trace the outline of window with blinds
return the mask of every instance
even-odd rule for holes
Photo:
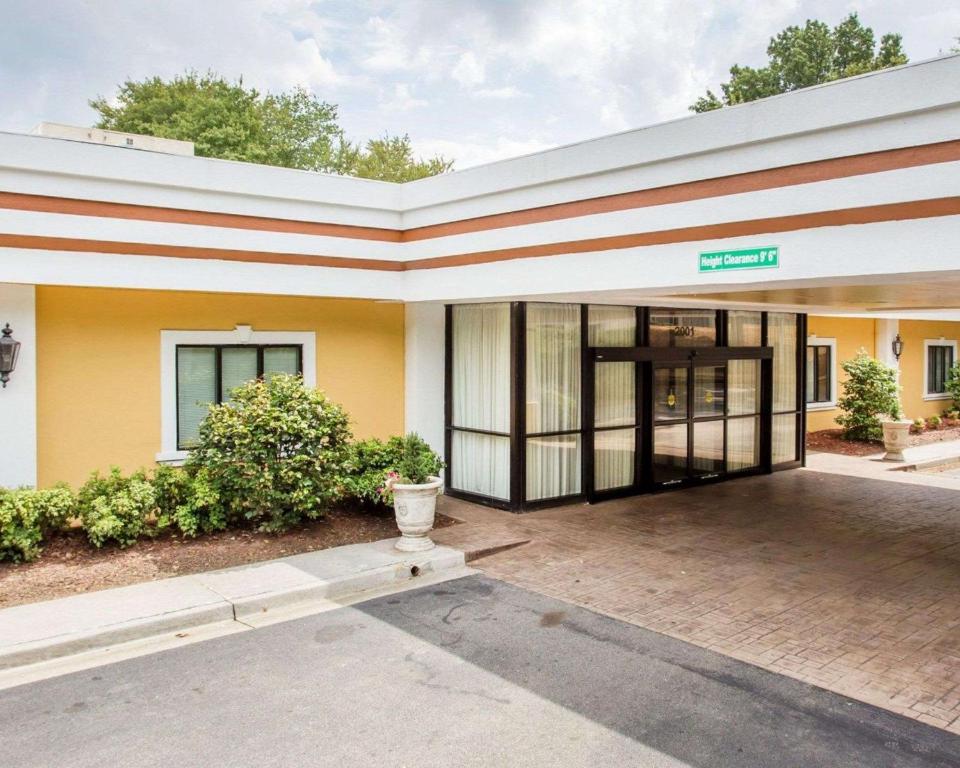
[[[252,379],[265,378],[281,373],[296,375],[302,374],[302,347],[298,345],[179,345],[176,350],[177,372],[177,447],[181,450],[189,449],[197,440],[200,424],[212,404],[228,401],[235,388]]]

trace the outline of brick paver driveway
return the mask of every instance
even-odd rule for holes
[[[960,733],[960,493],[951,490],[799,470],[655,496],[638,497],[590,506],[579,505],[516,516],[444,500],[447,510],[471,522],[436,532],[438,541],[465,546],[475,537],[529,538],[531,543],[477,560],[474,564],[492,576],[545,593],[832,690]]]

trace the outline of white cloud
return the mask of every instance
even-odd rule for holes
[[[473,92],[476,97],[488,99],[514,99],[519,98],[525,94],[518,89],[512,86],[505,86],[497,88],[487,88],[479,89]]]
[[[451,73],[454,80],[466,87],[470,87],[482,84],[485,79],[485,68],[483,64],[472,51],[467,51],[461,55]]]
[[[381,106],[385,109],[391,111],[406,111],[426,106],[430,103],[426,100],[414,97],[412,89],[410,85],[406,83],[395,84],[391,98],[381,102]]]

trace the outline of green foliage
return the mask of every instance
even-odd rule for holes
[[[873,30],[862,25],[856,13],[852,13],[833,29],[821,21],[807,20],[803,27],[789,26],[771,39],[767,48],[768,64],[759,68],[736,65],[731,66],[729,82],[721,84],[721,98],[709,90],[689,108],[695,112],[705,112],[725,106],[742,103],[831,81],[907,63],[908,59],[902,48],[902,37],[898,34],[884,34],[877,48]]]
[[[955,409],[960,409],[960,362],[953,365],[948,372],[945,382],[945,387],[948,394],[952,397]]]
[[[141,535],[153,535],[156,531],[153,518],[156,507],[156,493],[153,485],[143,470],[139,470],[128,477],[124,476],[118,467],[112,467],[108,475],[104,476],[95,471],[78,492],[78,514],[90,542],[98,548],[111,541],[122,547],[131,546]]]
[[[398,482],[402,484],[420,484],[427,483],[431,476],[438,476],[444,465],[440,458],[418,434],[410,433],[401,439],[401,454],[395,469],[398,476]]]
[[[280,531],[303,520],[321,517],[330,504],[339,497],[347,464],[350,434],[347,416],[340,406],[328,400],[321,392],[305,387],[300,377],[276,374],[267,381],[255,380],[235,388],[230,401],[211,407],[209,414],[201,424],[198,441],[187,462],[187,470],[198,477],[202,471],[207,495],[220,507],[226,523],[244,520],[253,522],[263,531]]]
[[[931,429],[938,429],[942,426],[942,421],[941,417],[937,415],[933,415],[926,419],[927,426]]]
[[[36,490],[30,488],[0,489],[0,560],[11,560],[15,562],[34,560],[40,553],[42,541],[51,533],[61,528],[74,513],[76,499],[70,489],[64,486],[58,486],[50,489]]]
[[[385,442],[376,438],[356,442],[351,445],[350,455],[344,480],[344,497],[353,500],[372,505],[381,505],[385,503],[383,494],[386,477],[389,472],[395,472],[401,458],[404,438],[395,436]]]
[[[153,482],[156,498],[158,529],[174,526],[184,535],[192,537],[225,529],[227,525],[226,515],[216,490],[211,486],[205,470],[200,470],[192,475],[181,469],[161,465],[154,471]]]
[[[913,430],[916,432],[923,432],[926,427],[926,421],[922,418],[915,418],[912,423]]]
[[[99,97],[90,101],[90,106],[99,114],[98,128],[195,142],[196,155],[397,182],[407,181],[448,171],[453,163],[439,156],[424,160],[414,157],[409,137],[386,135],[361,147],[348,141],[338,121],[338,107],[299,87],[287,92],[265,94],[212,73],[203,75],[190,71],[168,80],[157,77],[122,82],[114,99]]]
[[[349,175],[365,178],[401,183],[444,173],[452,169],[453,163],[439,156],[425,160],[414,156],[411,142],[408,135],[390,137],[386,135],[382,138],[368,141],[364,149],[356,153],[354,163],[348,170]]]
[[[847,377],[843,385],[844,393],[837,404],[842,413],[835,421],[844,429],[844,438],[865,441],[882,439],[881,417],[900,418],[902,414],[899,399],[899,387],[895,370],[874,359],[861,349],[856,357],[840,364]]]

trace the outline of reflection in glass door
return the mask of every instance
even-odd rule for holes
[[[654,482],[668,484],[679,483],[687,476],[688,464],[688,433],[689,403],[688,390],[689,366],[654,367],[653,413],[655,418],[652,461]]]
[[[599,362],[595,365],[594,398],[594,466],[593,489],[598,492],[630,487],[635,484],[637,440],[636,362]]]

